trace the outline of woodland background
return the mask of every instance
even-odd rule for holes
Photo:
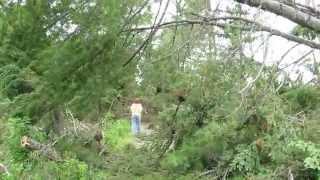
[[[312,1],[298,2],[287,0],[235,0],[220,9],[220,1],[200,0],[165,0],[161,1],[137,0],[0,0],[0,179],[7,179],[160,179],[230,179],[235,180],[250,179],[254,180],[265,179],[304,179],[320,180],[320,134],[319,113],[320,109],[319,72],[319,59],[317,55],[319,49],[320,13]],[[136,96],[142,100],[145,110],[142,118],[144,127],[149,133],[134,137],[130,134],[129,105]],[[284,32],[269,26],[258,20],[264,12],[275,14],[295,23],[295,27]],[[294,44],[279,56],[279,61],[269,63],[270,49],[273,45],[269,41],[274,35]],[[309,72],[309,80],[305,81],[302,72],[293,77],[292,66],[298,66]],[[306,53],[302,53],[283,64],[283,59],[295,52],[298,46],[307,49]],[[258,53],[262,56],[259,60],[254,57]]]

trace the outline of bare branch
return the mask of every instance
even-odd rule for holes
[[[167,0],[167,2],[165,6],[164,12],[162,12],[161,16],[158,22],[158,24],[157,21],[158,17],[161,8],[161,4],[158,11],[158,12],[154,21],[154,25],[151,27],[153,27],[150,32],[147,38],[140,46],[137,51],[135,51],[132,55],[123,65],[123,67],[127,66],[138,54],[146,48],[148,44],[159,28],[161,26],[159,26],[162,22],[169,6],[170,0]],[[155,24],[157,23],[157,25]]]
[[[248,82],[246,86],[241,90],[240,89],[240,94],[243,95],[244,95],[244,93],[248,91],[252,86],[260,77],[261,76],[263,71],[265,67],[265,63],[267,59],[269,43],[269,40],[271,36],[271,34],[267,37],[264,49],[263,57],[263,61],[260,68],[258,73],[254,79]]]
[[[239,17],[215,17],[213,18],[207,18],[205,21],[204,19],[198,20],[189,20],[171,21],[156,25],[157,26],[142,27],[125,30],[124,32],[131,31],[144,31],[156,28],[158,29],[161,28],[170,28],[176,26],[200,25],[212,26],[216,26],[222,28],[230,27],[233,28],[240,28],[244,30],[250,30],[247,28],[243,27],[239,27],[235,25],[223,23],[220,23],[217,21],[222,20],[236,20],[245,22],[256,26],[256,30],[261,31],[269,32],[272,35],[278,36],[288,40],[291,41],[311,47],[311,48],[320,49],[320,44],[313,41],[308,40],[286,33],[280,31],[276,29],[269,27],[257,22],[247,19]]]
[[[295,64],[299,63],[303,60],[308,56],[314,52],[314,50],[311,50],[309,51],[305,54],[293,62],[289,64],[284,67],[280,68],[279,71],[281,71]]]
[[[288,49],[281,57],[278,61],[277,64],[280,65],[281,63],[288,54],[294,49],[300,45],[298,42],[297,44],[296,44]]]

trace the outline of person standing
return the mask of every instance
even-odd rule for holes
[[[133,134],[136,135],[140,133],[141,131],[141,115],[143,108],[140,99],[136,98],[133,102],[130,108],[131,112],[131,129]]]

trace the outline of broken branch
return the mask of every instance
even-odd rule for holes
[[[49,145],[43,144],[27,136],[23,136],[21,139],[21,145],[22,147],[31,151],[35,151],[40,152],[40,154],[46,157],[51,160],[56,161],[61,161],[60,158],[54,148]]]

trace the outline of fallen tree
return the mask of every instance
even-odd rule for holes
[[[100,142],[103,138],[102,131],[97,124],[81,121],[75,117],[73,115],[71,111],[67,109],[66,109],[64,113],[62,110],[57,110],[53,111],[53,118],[54,124],[53,128],[55,133],[61,137],[68,136],[72,136],[83,140],[88,142],[94,140]]]
[[[40,153],[40,155],[41,155],[51,160],[56,161],[61,161],[61,159],[58,154],[52,146],[50,145],[43,144],[27,136],[23,136],[21,139],[21,145],[22,147],[31,151],[36,151]]]

